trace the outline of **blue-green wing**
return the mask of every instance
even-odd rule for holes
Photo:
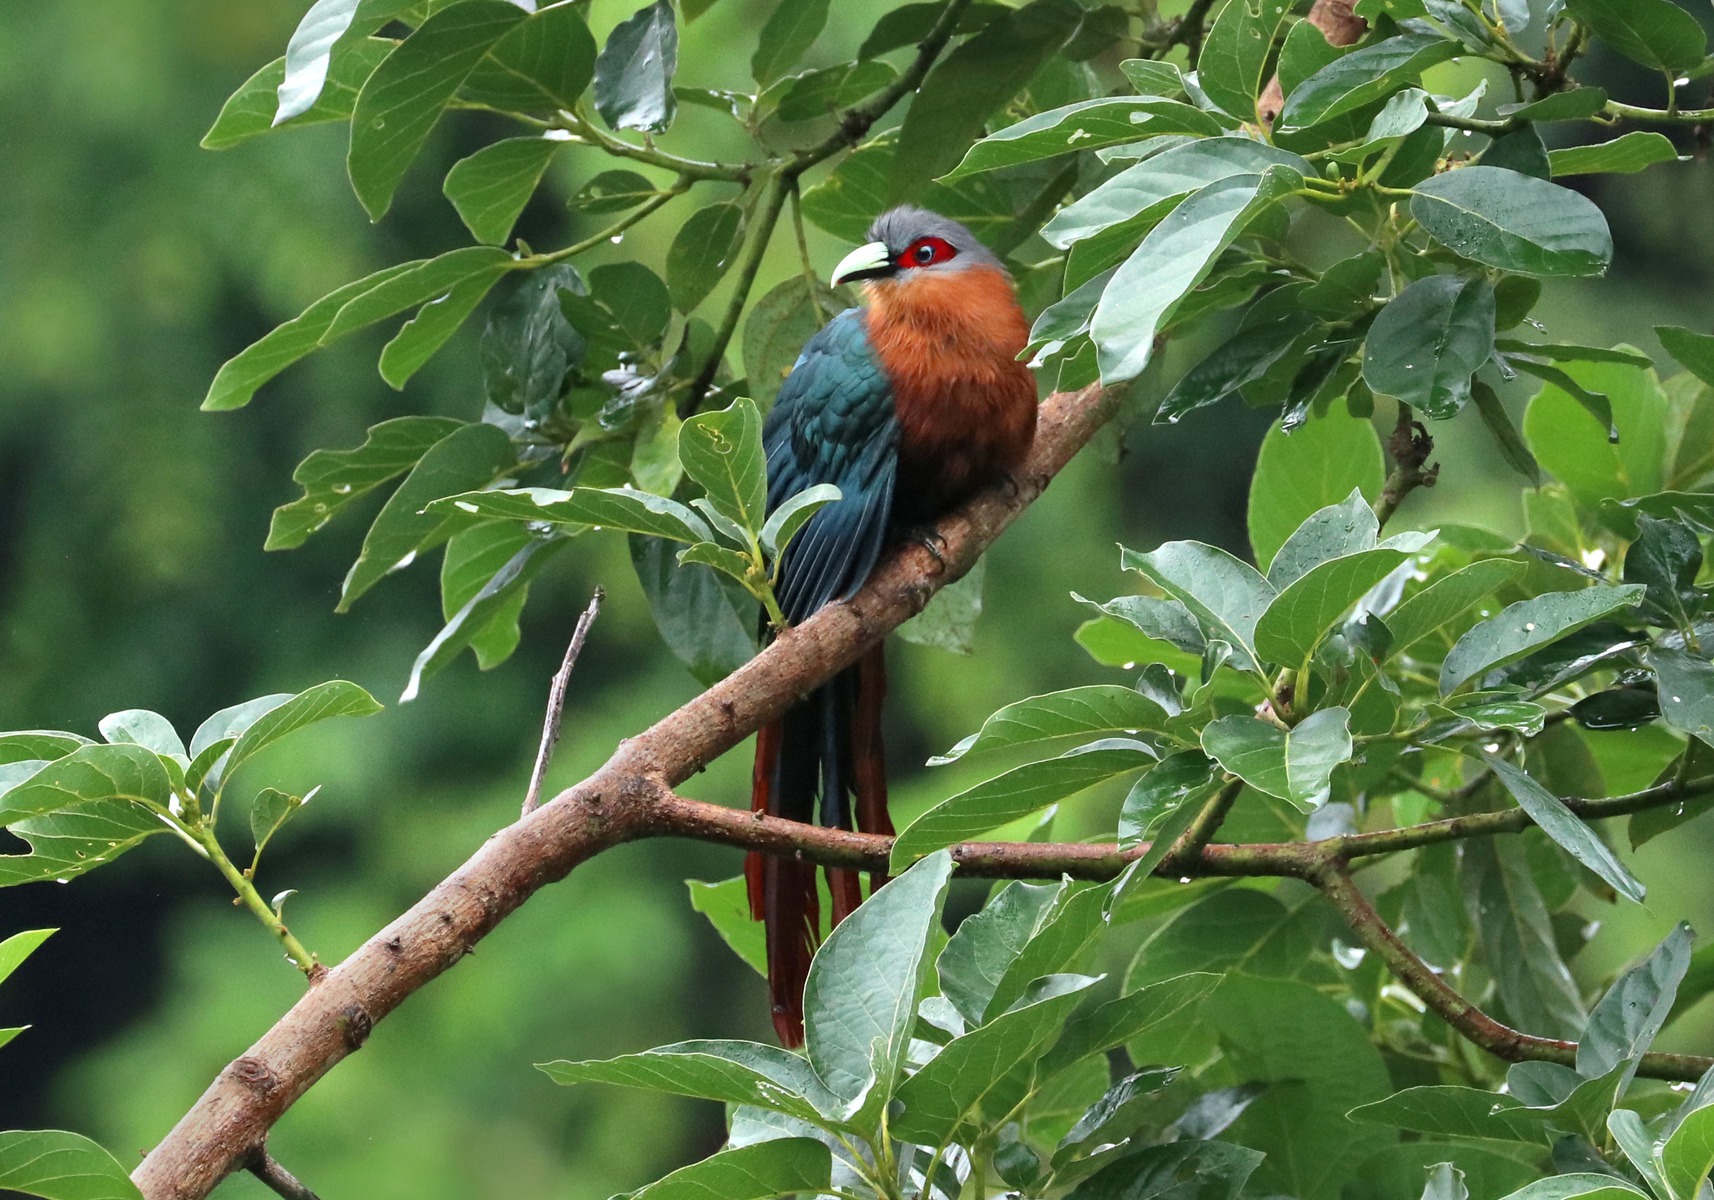
[[[812,485],[829,483],[841,488],[841,499],[820,509],[796,536],[785,555],[777,592],[784,615],[797,624],[831,600],[847,598],[864,583],[883,547],[892,508],[900,431],[891,387],[870,349],[860,309],[841,313],[812,338],[783,385],[763,431],[768,460],[769,510]]]

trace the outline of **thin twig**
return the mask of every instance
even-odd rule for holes
[[[599,611],[605,593],[597,586],[587,607],[578,619],[561,665],[552,680],[540,743],[521,815],[527,816],[539,807],[541,790],[549,763],[560,735],[563,712],[570,675],[582,650],[590,628]]]
[[[1242,790],[1245,782],[1241,779],[1232,779],[1222,787],[1207,802],[1162,861],[1158,871],[1162,875],[1173,875],[1181,862],[1195,861],[1202,856],[1202,852],[1213,840]]]
[[[248,1171],[278,1195],[289,1200],[318,1200],[316,1194],[297,1179],[263,1148],[256,1151],[247,1165]]]
[[[1434,449],[1434,443],[1425,426],[1415,420],[1413,409],[1400,403],[1396,426],[1388,442],[1388,450],[1395,464],[1374,507],[1375,514],[1380,525],[1384,527],[1407,495],[1416,488],[1433,486],[1438,477],[1439,467],[1426,465]]]

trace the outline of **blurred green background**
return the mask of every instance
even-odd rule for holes
[[[90,733],[104,712],[148,706],[189,730],[208,712],[246,697],[345,676],[392,702],[417,651],[440,627],[432,568],[400,573],[343,617],[331,609],[366,522],[349,514],[297,552],[263,555],[269,510],[297,495],[289,473],[311,449],[355,445],[369,423],[413,411],[475,416],[482,400],[470,329],[398,396],[373,370],[382,334],[352,339],[292,370],[242,413],[205,416],[196,407],[218,363],[329,289],[384,265],[468,242],[437,182],[449,164],[496,134],[480,117],[444,122],[385,222],[371,227],[346,184],[340,127],[294,132],[215,155],[196,146],[229,91],[281,50],[304,6],[296,0],[87,0],[0,10],[0,728],[58,727]],[[546,1058],[606,1056],[690,1036],[767,1036],[763,988],[687,907],[683,879],[732,876],[739,857],[719,848],[654,842],[614,850],[534,900],[463,965],[414,999],[294,1109],[275,1134],[274,1151],[326,1197],[600,1197],[641,1184],[721,1141],[717,1107],[598,1088],[564,1091],[529,1066]],[[537,582],[516,657],[484,675],[465,657],[408,705],[304,734],[251,770],[252,783],[323,790],[262,873],[264,894],[292,887],[292,926],[325,960],[337,961],[514,817],[536,744],[543,698],[573,620],[597,583],[610,597],[577,671],[551,786],[574,781],[630,734],[694,694],[694,684],[657,639],[619,541],[588,538]],[[73,1127],[133,1162],[299,993],[301,983],[264,934],[230,905],[220,880],[165,838],[76,884],[0,892],[0,935],[49,924],[62,929],[0,995],[0,1025],[35,1025],[0,1057],[0,1128]],[[969,780],[920,767],[1003,701],[1109,676],[1070,641],[1081,614],[1068,595],[1122,592],[1114,545],[1197,537],[1243,552],[1246,481],[1269,416],[1230,405],[1087,452],[994,551],[974,656],[895,646],[889,732],[897,808],[909,811]],[[1591,181],[1618,243],[1610,279],[1550,286],[1546,308],[1554,337],[1656,348],[1649,327],[1664,320],[1707,330],[1714,298],[1714,171],[1702,162]],[[1652,887],[1648,908],[1589,914],[1609,923],[1576,965],[1587,982],[1645,950],[1682,915],[1713,931],[1708,820],[1650,846],[1636,867]],[[1441,486],[1412,498],[1399,520],[1519,530],[1520,485],[1463,420],[1441,428]],[[683,82],[738,88],[768,0],[725,0],[684,33]],[[518,229],[534,246],[554,246],[595,229],[562,205],[601,160],[568,153]],[[845,60],[887,0],[838,5],[810,65]],[[744,804],[748,767],[739,751],[685,789],[700,798]],[[674,224],[645,225],[608,253],[659,263]],[[1116,798],[1097,794],[1075,802],[1070,831],[1098,829]],[[1589,69],[1619,95],[1648,85],[1599,60]],[[674,137],[716,139],[713,117],[690,108]],[[599,37],[633,5],[595,0],[590,18]],[[844,248],[812,229],[811,251],[825,272]],[[1706,1040],[1707,1009],[1676,1029],[1676,1041]],[[1341,231],[1310,224],[1299,232],[1307,253]],[[1173,346],[1169,376],[1208,347]],[[1468,88],[1455,65],[1433,81],[1448,92]],[[795,268],[783,255],[762,276],[763,287]],[[246,1178],[221,1194],[265,1195]]]

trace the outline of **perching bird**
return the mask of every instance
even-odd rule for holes
[[[1017,358],[1028,340],[1028,326],[1006,269],[963,225],[925,210],[902,206],[880,216],[868,230],[869,241],[838,264],[831,283],[862,281],[866,306],[843,311],[811,339],[784,383],[765,425],[769,510],[813,484],[834,483],[843,494],[812,517],[786,550],[777,591],[783,614],[793,624],[860,589],[887,543],[924,526],[1021,463],[1034,437],[1038,400],[1033,376]],[[752,788],[754,810],[803,822],[823,825],[890,834],[880,720],[885,685],[883,648],[878,646],[759,733]],[[815,864],[752,853],[745,864],[752,916],[765,922],[773,1022],[783,1044],[794,1047],[803,1042],[803,990],[820,929]],[[863,900],[856,871],[830,868],[827,873],[835,924]]]

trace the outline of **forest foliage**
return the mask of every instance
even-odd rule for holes
[[[747,1041],[704,1041],[541,1069],[563,1084],[645,1087],[728,1105],[727,1147],[638,1192],[653,1197],[1056,1197],[1700,1197],[1714,1159],[1714,1068],[1650,1048],[1675,1015],[1714,989],[1714,959],[1682,928],[1605,989],[1582,990],[1568,968],[1593,932],[1581,910],[1645,899],[1621,848],[1672,833],[1714,803],[1714,596],[1703,552],[1714,525],[1714,335],[1662,327],[1669,364],[1628,347],[1542,341],[1531,313],[1547,284],[1607,271],[1614,240],[1580,177],[1673,168],[1684,132],[1711,117],[1681,101],[1714,71],[1700,22],[1669,0],[1359,0],[1364,36],[1339,46],[1286,0],[1198,0],[1185,11],[1072,1],[907,3],[887,13],[839,66],[800,68],[829,18],[828,0],[781,0],[757,32],[749,92],[678,84],[678,31],[717,0],[654,0],[597,40],[576,0],[316,0],[284,53],[235,92],[203,141],[214,150],[317,123],[348,123],[350,185],[379,221],[440,121],[473,110],[508,129],[449,170],[442,185],[473,243],[345,284],[225,363],[203,408],[232,411],[316,349],[390,321],[379,374],[399,389],[467,322],[480,321],[481,402],[461,418],[417,413],[380,422],[359,446],[317,450],[293,474],[304,495],[274,512],[268,548],[297,548],[364,495],[390,489],[340,590],[340,610],[439,549],[444,629],[419,653],[404,700],[466,649],[487,669],[511,655],[533,576],[586,538],[623,535],[665,644],[707,683],[750,658],[781,550],[832,489],[814,489],[767,515],[760,418],[809,335],[854,299],[820,282],[803,225],[855,242],[883,208],[908,199],[962,220],[1011,266],[1034,324],[1029,354],[1047,392],[1107,384],[1133,437],[1219,404],[1276,412],[1250,491],[1251,562],[1193,540],[1122,552],[1112,598],[1093,599],[1077,640],[1117,680],[1013,700],[936,762],[989,759],[994,773],[910,821],[892,847],[896,879],[829,936],[809,981],[807,1058]],[[255,882],[266,848],[312,797],[230,786],[251,755],[307,724],[380,708],[363,689],[338,681],[216,712],[187,739],[156,713],[115,712],[92,739],[65,730],[0,733],[0,823],[32,848],[0,859],[0,885],[73,877],[160,833],[215,867],[306,975],[320,968]],[[1048,842],[1059,807],[1110,779],[1130,784],[1110,840],[1129,853],[1110,882],[1009,882],[948,936],[941,921],[955,844],[994,835]],[[1399,503],[1432,480],[1433,428],[1473,408],[1527,492],[1521,543],[1468,526],[1398,531]],[[0,1186],[46,1197],[139,1195],[107,1152],[69,1133],[0,1134]],[[588,236],[542,249],[511,236],[557,155],[603,161],[570,202]],[[695,905],[752,966],[760,939],[735,880],[695,889]],[[978,576],[944,593],[906,634],[956,649],[980,610]],[[1659,77],[1645,108],[1577,79],[1596,46]],[[579,265],[641,221],[676,222],[663,273],[635,260]],[[717,112],[745,152],[716,158],[672,134],[683,105]],[[1176,379],[1160,378],[1160,346],[1216,331],[1216,348]],[[1493,68],[1465,95],[1437,94],[1437,68],[1456,60]],[[1123,973],[1085,973],[1141,922],[1147,934]],[[802,269],[763,287],[768,247],[789,237]],[[39,930],[0,943],[0,980],[47,936]]]

